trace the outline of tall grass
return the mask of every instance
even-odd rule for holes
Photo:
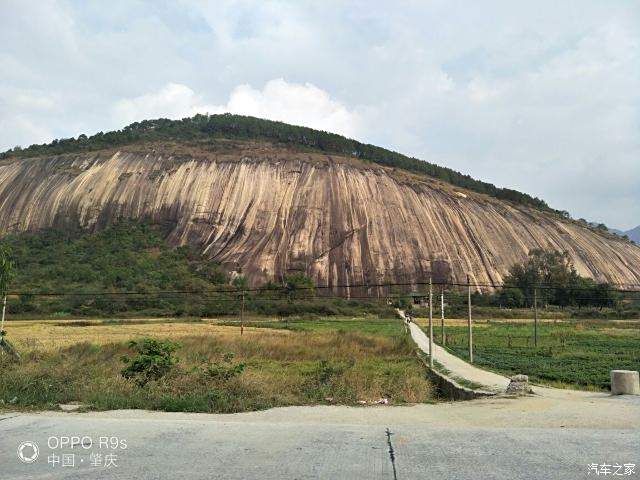
[[[393,403],[424,402],[432,399],[432,391],[423,369],[416,359],[412,342],[405,336],[375,336],[352,332],[293,332],[287,336],[265,328],[260,335],[244,336],[215,336],[199,335],[180,338],[179,363],[163,378],[141,387],[121,376],[122,356],[131,353],[125,342],[102,344],[83,342],[56,350],[32,349],[24,354],[21,363],[0,358],[0,403],[11,408],[56,408],[60,403],[79,402],[95,409],[137,408],[172,411],[215,412],[236,412],[263,409],[277,406],[333,403],[351,405],[386,397]],[[233,362],[246,364],[243,372],[228,378],[207,373],[207,364],[228,361],[229,352],[234,354]]]

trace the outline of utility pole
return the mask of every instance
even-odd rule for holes
[[[3,304],[1,321],[0,326],[0,332],[4,331],[5,314],[6,310],[7,299],[7,295],[4,295]]]
[[[473,363],[473,344],[472,325],[472,321],[471,298],[471,289],[470,276],[471,275],[467,274],[468,294],[468,337],[469,355],[469,359],[470,363]]]
[[[537,292],[537,288],[534,288],[534,346],[537,347],[538,345],[538,311]]]
[[[446,343],[445,326],[444,302],[444,286],[441,290],[441,341],[443,347]]]
[[[430,276],[429,285],[429,358],[430,368],[433,369],[434,346],[433,343],[433,295],[432,280]]]
[[[243,335],[244,327],[244,318],[245,298],[245,292],[243,289],[242,293],[241,306],[240,325],[241,326],[240,330],[241,336]]]

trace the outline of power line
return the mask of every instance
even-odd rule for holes
[[[242,291],[255,293],[266,292],[280,292],[280,297],[302,291],[352,289],[380,289],[398,287],[408,287],[427,286],[429,282],[396,282],[394,283],[366,284],[348,284],[289,288],[285,287],[260,287],[241,289],[226,287],[214,289],[198,290],[168,290],[146,291],[104,291],[84,292],[80,291],[70,292],[39,292],[19,291],[9,292],[8,295],[15,296],[25,295],[50,297],[67,296],[91,296],[95,297],[102,296],[157,296],[182,295],[205,296],[220,294],[233,294],[240,296]],[[432,282],[435,286],[488,288],[501,289],[528,289],[551,290],[564,290],[568,293],[572,293],[584,291],[593,292],[593,288],[546,284],[513,285],[492,283],[454,282]],[[616,292],[624,294],[640,293],[640,290],[635,290],[608,288],[603,288],[602,292]],[[386,292],[386,296],[400,295],[419,292]],[[370,296],[364,297],[355,295],[345,294],[342,298],[376,298]],[[330,295],[321,295],[316,298],[326,298]]]

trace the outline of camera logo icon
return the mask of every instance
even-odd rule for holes
[[[29,441],[23,441],[19,446],[17,452],[19,459],[24,463],[29,464],[35,462],[39,454],[39,450],[38,446],[35,442]]]

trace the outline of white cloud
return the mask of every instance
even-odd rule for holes
[[[227,112],[271,119],[337,133],[351,137],[357,136],[359,132],[359,114],[348,109],[339,102],[331,98],[327,92],[309,83],[301,84],[289,83],[282,79],[275,79],[266,83],[262,90],[257,90],[248,85],[240,85],[233,90],[226,105],[218,108],[217,112]]]
[[[198,113],[228,111],[271,118],[341,133],[453,168],[494,183],[531,193],[574,215],[628,228],[640,223],[640,17],[640,4],[635,0],[539,0],[535,2],[440,0],[425,2],[302,2],[237,0],[157,2],[146,0],[111,0],[106,10],[99,1],[46,0],[36,3],[17,0],[0,0],[0,150],[50,139],[119,128],[133,120],[161,116],[177,118]]]
[[[22,88],[12,88],[0,86],[0,144],[8,147],[15,146],[26,146],[35,143],[52,141],[54,137],[51,130],[43,119],[59,110],[59,103],[55,96],[38,90],[29,90]]]
[[[145,119],[162,117],[176,119],[194,115],[198,113],[231,113],[266,118],[328,131],[352,137],[357,135],[360,122],[359,114],[348,109],[339,102],[331,98],[327,92],[309,83],[302,84],[290,83],[282,79],[274,79],[267,82],[261,91],[248,85],[239,85],[232,90],[226,103],[221,105],[208,104],[188,86],[174,83],[169,83],[157,91],[129,99],[123,99],[117,102],[113,109],[114,122],[122,125]]]
[[[116,125],[124,126],[136,121],[147,119],[160,118],[176,119],[194,115],[196,113],[203,113],[212,108],[202,105],[200,97],[188,86],[175,83],[169,83],[157,91],[132,98],[118,100],[113,108],[112,116]]]
[[[7,148],[12,148],[11,145],[16,146],[26,146],[37,143],[43,143],[50,142],[54,137],[51,131],[45,126],[33,121],[31,117],[26,115],[16,115],[9,118],[0,117],[0,139]]]

